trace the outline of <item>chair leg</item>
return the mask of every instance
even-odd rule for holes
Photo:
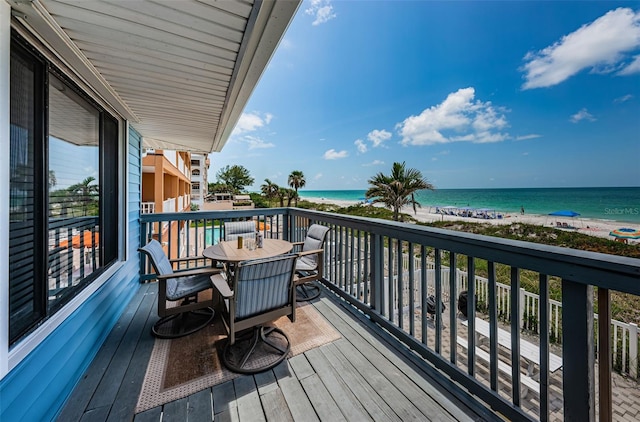
[[[309,281],[296,286],[296,302],[308,301],[312,300],[318,297],[321,292],[320,287]]]
[[[290,341],[283,331],[274,327],[255,327],[247,333],[236,338],[236,342],[232,345],[228,342],[225,346],[222,356],[222,360],[226,367],[232,371],[247,374],[254,374],[268,370],[276,366],[286,358],[290,350]]]
[[[152,333],[155,337],[163,339],[169,339],[182,337],[194,333],[210,324],[215,316],[215,312],[211,307],[172,315],[160,318],[152,327]]]

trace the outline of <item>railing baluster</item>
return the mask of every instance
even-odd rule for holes
[[[514,405],[520,407],[520,349],[519,336],[520,332],[519,319],[520,312],[519,311],[520,306],[519,302],[520,294],[520,268],[511,266],[511,271],[511,356],[512,382],[512,398]]]
[[[539,300],[539,323],[540,345],[540,413],[539,417],[541,422],[545,422],[549,420],[549,329],[549,296],[548,279],[547,275],[539,274],[539,289],[540,293]]]
[[[475,377],[475,302],[476,298],[475,281],[475,264],[473,256],[467,256],[467,275],[468,279],[467,298],[468,330],[472,335],[468,335],[468,372],[471,377]],[[452,320],[455,320],[455,313],[452,311]],[[452,299],[450,304],[454,305],[455,303]],[[451,307],[455,310],[455,306]]]
[[[402,248],[403,243],[401,240],[397,240],[397,263],[398,261],[397,280],[396,286],[397,296],[398,320],[398,325],[402,330],[404,327],[404,316],[403,312],[404,304],[404,293],[403,266],[404,256]]]
[[[496,274],[495,263],[489,260],[488,265],[488,300],[488,309],[490,328],[490,335],[489,339],[490,351],[490,386],[493,391],[497,391],[498,387],[498,333],[497,328],[498,316],[498,312],[496,304]]]
[[[427,319],[428,315],[426,311],[427,307],[426,299],[428,290],[427,279],[427,271],[426,264],[427,260],[426,251],[427,248],[423,245],[421,245],[420,248],[421,268],[420,272],[421,276],[421,283],[420,294],[421,304],[420,302],[421,310],[421,340],[423,344],[427,345],[427,326],[428,328]]]
[[[414,273],[415,269],[414,266],[413,245],[410,241],[408,244],[409,263],[409,307],[408,313],[409,317],[409,332],[411,336],[415,336],[415,286]]]
[[[455,252],[451,251],[449,253],[450,258],[449,267],[449,295],[450,299],[456,296],[457,274],[457,256]],[[457,331],[455,313],[455,306],[453,310],[450,307],[450,315],[452,315],[449,328],[451,349],[450,354],[450,360],[453,365],[456,365],[457,357],[457,348],[452,346],[457,344]],[[443,326],[441,305],[441,292],[436,292],[436,312],[435,314],[437,339],[442,337],[442,327]]]
[[[442,276],[441,272],[442,268],[441,259],[441,250],[436,248],[434,251],[435,257],[435,296],[440,297],[442,290]],[[435,327],[435,350],[438,355],[442,354],[441,353],[441,347],[442,343],[441,336],[441,330],[437,324]],[[434,314],[434,322],[435,320],[435,315],[437,315],[437,308],[436,310],[436,314]],[[426,313],[426,307],[425,310]]]

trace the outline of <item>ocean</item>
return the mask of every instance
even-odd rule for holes
[[[448,206],[483,208],[489,208],[504,214],[520,213],[522,206],[526,213],[544,215],[561,210],[571,210],[580,214],[579,218],[610,220],[640,224],[640,187],[625,187],[623,188],[552,188],[466,189],[438,189],[434,191],[421,191],[416,194],[416,200],[425,208]],[[299,195],[304,198],[321,198],[332,200],[363,201],[366,190],[300,190]]]

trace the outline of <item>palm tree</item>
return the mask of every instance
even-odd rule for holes
[[[426,189],[433,190],[436,188],[424,178],[419,170],[415,169],[406,169],[405,162],[399,163],[394,161],[391,174],[387,176],[380,172],[368,181],[371,186],[367,191],[365,195],[367,199],[371,199],[375,203],[382,203],[388,208],[393,209],[393,220],[398,221],[400,217],[400,211],[402,207],[411,204],[416,214],[416,208],[421,206],[415,199],[415,192]]]
[[[304,175],[302,171],[294,170],[288,177],[288,185],[293,188],[294,188],[296,193],[295,197],[296,205],[297,206],[298,193],[298,189],[305,186],[306,182]]]
[[[280,207],[284,207],[284,199],[288,197],[288,193],[289,189],[281,187],[279,187],[277,192],[275,196],[276,197],[279,199],[280,203]]]
[[[290,207],[291,205],[292,200],[295,200],[296,206],[299,197],[297,191],[296,191],[293,189],[286,189],[287,191],[287,206]]]
[[[86,216],[90,203],[99,201],[96,197],[99,192],[99,186],[94,184],[95,178],[91,176],[89,176],[79,183],[73,185],[66,189],[73,198],[74,202],[78,202],[82,205],[83,215]]]
[[[261,186],[261,191],[262,193],[269,202],[269,206],[272,206],[271,201],[273,199],[277,197],[279,186],[268,179],[265,179],[265,183]]]

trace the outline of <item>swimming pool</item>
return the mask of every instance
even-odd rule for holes
[[[205,231],[205,241],[206,245],[208,245],[217,244],[221,239],[220,240],[221,233],[221,229],[218,225],[217,227],[207,227]]]

